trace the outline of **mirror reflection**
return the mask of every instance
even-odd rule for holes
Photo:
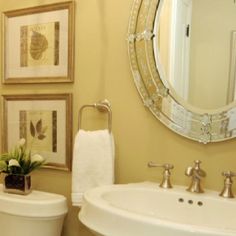
[[[154,49],[156,62],[163,81],[169,87],[173,94],[184,100],[189,104],[197,108],[204,109],[217,109],[229,104],[236,99],[236,88],[235,84],[236,68],[236,5],[234,0],[163,0],[155,20],[155,31]]]

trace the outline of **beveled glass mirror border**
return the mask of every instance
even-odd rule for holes
[[[168,127],[175,132],[185,137],[205,144],[211,142],[222,141],[236,137],[236,106],[228,106],[218,111],[214,111],[210,113],[199,113],[190,109],[182,104],[173,97],[165,86],[160,78],[160,75],[155,62],[153,40],[155,38],[154,31],[154,24],[160,0],[134,0],[129,23],[128,32],[128,50],[131,68],[135,84],[144,104],[153,114],[157,118]]]

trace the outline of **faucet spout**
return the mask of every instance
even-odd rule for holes
[[[197,178],[193,177],[190,185],[187,189],[187,191],[195,193],[204,193],[204,191],[201,185],[201,182],[199,178]]]
[[[193,163],[195,163],[194,167],[187,167],[185,173],[186,176],[191,177],[192,177],[192,180],[187,190],[188,191],[195,193],[203,193],[204,191],[201,185],[201,182],[202,178],[206,176],[206,172],[200,168],[201,161],[197,160]]]

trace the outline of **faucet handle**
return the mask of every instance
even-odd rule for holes
[[[232,191],[232,183],[233,185],[232,177],[236,177],[236,173],[231,171],[223,171],[221,175],[225,177],[224,183],[224,187],[222,191],[219,195],[226,198],[234,198],[234,195]]]
[[[157,164],[153,162],[148,162],[148,167],[152,168],[153,167],[160,167],[164,169],[163,174],[163,178],[161,184],[160,182],[160,187],[165,188],[172,188],[172,183],[171,185],[170,178],[171,174],[170,170],[174,168],[174,165],[167,163],[161,164]]]
[[[229,178],[236,177],[236,173],[229,170],[230,171],[224,171],[222,172],[222,176],[227,177],[225,178]]]
[[[160,164],[155,163],[151,161],[149,162],[148,163],[148,167],[160,167],[165,169],[163,170],[169,170],[174,168],[174,165],[168,163]]]

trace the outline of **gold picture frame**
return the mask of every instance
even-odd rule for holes
[[[31,149],[31,153],[38,153],[46,158],[45,168],[58,169],[67,171],[71,170],[72,148],[72,94],[67,93],[65,94],[59,94],[17,95],[2,95],[3,99],[2,146],[2,151],[5,152],[11,150],[22,137],[26,140],[27,148]]]
[[[73,82],[74,60],[74,7],[74,2],[69,1],[60,3],[45,5],[22,9],[3,12],[3,34],[4,36],[2,48],[3,54],[3,84],[50,83],[60,83]]]
[[[236,79],[236,31],[232,31],[231,33],[230,52],[230,61],[229,74],[229,78],[227,95],[227,104],[228,104],[235,101],[235,97]]]

